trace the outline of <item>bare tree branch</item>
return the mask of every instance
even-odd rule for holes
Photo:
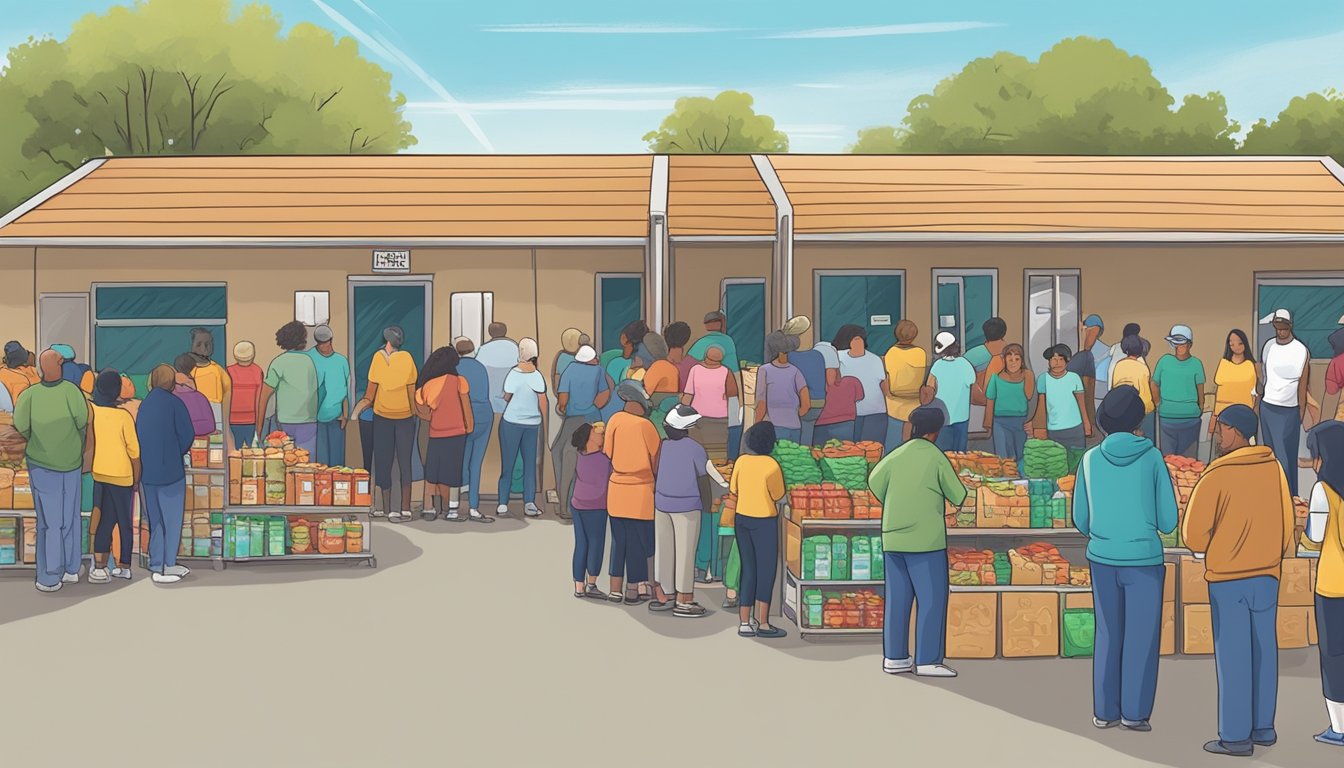
[[[323,99],[317,106],[315,110],[319,112],[333,99],[343,91],[343,87],[338,89],[325,99]]]
[[[69,162],[56,158],[47,148],[41,148],[39,151],[50,159],[54,163],[64,167],[70,171],[75,171],[75,166]]]

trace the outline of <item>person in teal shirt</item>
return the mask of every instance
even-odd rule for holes
[[[1152,397],[1157,407],[1161,451],[1167,455],[1178,455],[1193,458],[1197,455],[1203,407],[1205,375],[1203,363],[1192,355],[1193,333],[1187,325],[1175,325],[1166,339],[1173,349],[1173,353],[1164,356],[1158,361],[1151,378]]]
[[[883,627],[884,671],[890,674],[912,672],[921,676],[949,678],[957,673],[943,664],[949,589],[946,522],[944,517],[947,505],[959,506],[969,494],[946,456],[935,444],[945,421],[941,410],[928,406],[916,408],[909,417],[910,439],[883,458],[873,469],[868,480],[869,489],[882,503],[881,531],[885,573],[884,623]],[[917,603],[915,658],[911,657],[909,645],[912,607]]]
[[[345,465],[345,432],[351,375],[350,363],[346,357],[334,351],[332,330],[327,325],[320,325],[313,330],[314,347],[306,352],[313,362],[316,373],[318,389],[317,428],[315,462],[329,466],[340,467]]]
[[[995,455],[1020,461],[1024,458],[1025,443],[1027,437],[1025,428],[1031,402],[1035,399],[1035,376],[1025,365],[1025,352],[1020,344],[1010,344],[1005,347],[1001,356],[1004,362],[1003,369],[989,377],[986,389],[986,407],[983,426],[991,435]]]
[[[1073,354],[1067,345],[1058,344],[1046,350],[1043,355],[1048,363],[1048,373],[1037,378],[1036,383],[1040,403],[1036,413],[1036,437],[1054,441],[1064,446],[1069,452],[1069,467],[1072,472],[1081,459],[1087,440],[1092,434],[1092,426],[1085,403],[1086,391],[1082,378],[1075,372],[1067,369]]]
[[[940,432],[938,447],[945,451],[965,452],[968,447],[969,422],[972,390],[977,380],[977,373],[972,363],[960,355],[960,342],[952,333],[940,332],[935,338],[934,351],[939,357],[930,368],[927,384],[934,389],[937,400],[943,404],[947,412],[946,423]]]

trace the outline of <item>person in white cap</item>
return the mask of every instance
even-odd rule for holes
[[[665,416],[664,427],[667,437],[662,441],[657,460],[654,501],[655,553],[655,572],[654,597],[648,608],[654,612],[672,611],[673,616],[695,618],[706,616],[706,609],[694,601],[696,554],[702,512],[706,507],[701,478],[709,477],[726,488],[728,483],[711,463],[704,448],[689,436],[689,431],[701,417],[690,405],[678,404]],[[664,591],[669,587],[675,587],[675,601]]]
[[[935,393],[935,398],[943,404],[947,413],[947,422],[939,434],[938,447],[944,451],[965,452],[968,448],[968,425],[970,416],[971,394],[977,379],[977,374],[973,365],[961,355],[960,344],[956,336],[948,332],[939,332],[935,338],[934,353],[938,357],[929,370],[928,385]]]
[[[535,503],[537,476],[537,454],[540,430],[548,407],[546,395],[547,387],[544,376],[537,370],[538,352],[537,341],[525,337],[519,342],[518,363],[504,378],[502,396],[505,404],[500,423],[501,473],[498,486],[498,501],[497,514],[507,516],[514,468],[521,454],[523,470],[523,495],[526,517],[538,517],[543,513]]]
[[[1308,347],[1295,337],[1291,312],[1280,308],[1261,319],[1261,325],[1273,325],[1275,335],[1264,346],[1260,362],[1261,430],[1264,443],[1271,448],[1284,470],[1292,496],[1298,496],[1298,457],[1300,438],[1307,411],[1310,355]]]
[[[1165,339],[1174,351],[1160,358],[1153,371],[1150,386],[1159,422],[1160,441],[1159,446],[1164,454],[1196,458],[1203,410],[1205,375],[1203,363],[1191,354],[1194,339],[1192,329],[1186,325],[1174,325]]]
[[[598,355],[593,347],[584,344],[575,351],[573,363],[567,366],[560,376],[556,394],[556,410],[562,421],[551,450],[558,496],[561,501],[562,517],[566,516],[574,480],[578,451],[572,444],[573,435],[582,424],[591,424],[600,420],[601,409],[606,405],[612,395],[607,376],[598,363]]]

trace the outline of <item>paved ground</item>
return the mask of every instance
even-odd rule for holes
[[[691,621],[572,598],[568,576],[571,530],[548,516],[536,522],[507,521],[488,528],[466,524],[377,525],[372,537],[380,567],[237,566],[223,573],[197,572],[181,585],[160,588],[143,578],[113,586],[78,585],[51,596],[38,594],[23,574],[0,576],[0,732],[6,735],[3,765],[62,768],[92,763],[204,766],[650,766],[807,765],[1212,766],[1228,764],[1199,751],[1215,727],[1215,675],[1209,659],[1164,659],[1153,734],[1093,731],[1089,723],[1090,662],[1061,660],[960,662],[961,679],[937,683],[882,675],[875,642],[756,641],[736,638],[734,619],[722,613]],[[1314,651],[1283,652],[1278,745],[1242,765],[1297,766],[1340,765],[1341,754],[1309,740],[1325,723]],[[703,602],[718,605],[722,592],[708,589]]]

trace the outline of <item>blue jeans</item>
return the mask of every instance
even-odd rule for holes
[[[866,415],[859,415],[856,419],[856,441],[884,442],[887,434],[887,426],[888,418],[885,413]]]
[[[607,514],[605,510],[571,510],[573,523],[575,542],[572,565],[573,579],[577,582],[585,581],[585,576],[595,576],[600,575],[607,533]]]
[[[776,440],[788,440],[796,443],[800,443],[802,438],[802,432],[801,428],[786,428],[775,426]]]
[[[1264,739],[1273,736],[1277,694],[1278,652],[1277,641],[1277,609],[1279,581],[1269,575],[1223,582],[1211,582],[1209,586],[1218,688],[1219,739],[1227,746],[1251,748],[1253,735]]]
[[[883,442],[884,448],[884,454],[892,452],[903,444],[904,440],[904,431],[906,422],[892,417],[888,417],[887,422],[886,431]]]
[[[1095,643],[1093,663],[1094,716],[1101,720],[1111,722],[1121,719],[1132,722],[1146,721],[1151,717],[1156,693],[1165,571],[1163,565],[1117,567],[1090,560],[1095,610]]]
[[[256,439],[255,425],[230,425],[230,430],[233,437],[235,447],[240,448],[246,445],[250,445],[254,443]]]
[[[638,584],[649,580],[648,567],[649,554],[654,544],[655,535],[653,521],[614,517],[608,517],[611,526],[612,546],[609,565],[609,575],[615,578],[624,578],[627,585]]]
[[[149,568],[151,572],[162,573],[165,568],[175,566],[180,544],[184,513],[185,493],[185,479],[169,485],[160,486],[142,485],[141,491],[150,530],[149,553]]]
[[[499,436],[501,471],[498,487],[498,504],[508,504],[513,483],[513,470],[521,454],[524,471],[523,482],[523,499],[525,503],[533,503],[535,499],[535,492],[539,425],[519,425],[501,419]]]
[[[1026,416],[1001,416],[995,415],[992,426],[992,441],[994,453],[999,457],[1013,459],[1020,462],[1023,458],[1027,436],[1025,430]]]
[[[801,417],[801,436],[800,443],[806,445],[814,445],[815,425],[820,415],[824,402],[819,403],[813,399],[811,409]]]
[[[77,575],[80,569],[82,536],[80,508],[82,493],[82,478],[80,469],[62,472],[30,464],[29,471],[36,515],[36,537],[37,583],[49,587],[58,585],[63,575],[70,574]]]
[[[915,665],[941,664],[944,659],[949,587],[947,550],[917,553],[884,552],[885,582],[883,639],[884,657],[893,660],[903,660],[910,657],[909,641],[912,604],[917,603]]]
[[[728,434],[727,457],[729,461],[734,461],[739,457],[743,430],[741,425],[728,427]]]
[[[946,424],[939,433],[937,444],[940,450],[945,451],[966,452],[968,445],[969,422],[964,421],[952,424]]]
[[[315,459],[317,463],[335,467],[345,466],[345,434],[338,420],[317,423]]]
[[[740,608],[754,607],[755,602],[770,604],[772,600],[778,563],[779,541],[779,526],[777,518],[762,518],[737,516],[735,526],[735,536],[741,559],[741,573],[738,594],[738,604]]]
[[[479,510],[480,500],[481,473],[484,459],[493,430],[493,413],[488,405],[480,408],[473,404],[474,430],[468,435],[464,455],[464,464],[463,477],[468,486],[469,508]]]
[[[1298,496],[1298,460],[1300,433],[1302,428],[1301,415],[1299,407],[1283,407],[1261,402],[1260,410],[1261,436],[1262,443],[1271,449],[1285,472],[1291,495]]]
[[[848,421],[831,424],[814,426],[812,445],[821,446],[832,439],[847,441],[854,441],[856,432],[856,425],[854,421]]]
[[[1161,450],[1164,455],[1174,455],[1195,458],[1197,453],[1201,422],[1201,418],[1171,419],[1162,418],[1160,422],[1161,442]]]

